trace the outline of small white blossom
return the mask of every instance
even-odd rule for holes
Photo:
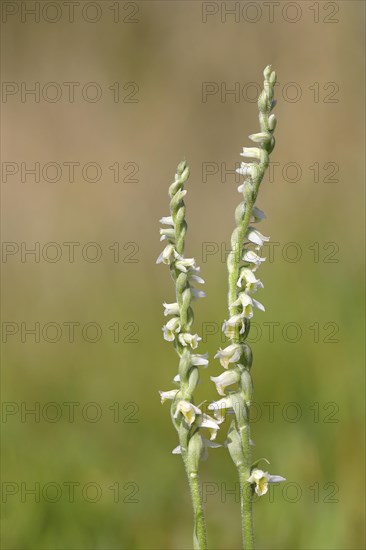
[[[210,432],[210,440],[212,440],[216,439],[217,433],[220,427],[217,420],[215,420],[207,414],[203,414],[199,417],[198,422],[198,426],[203,428],[207,428]]]
[[[168,341],[174,341],[175,337],[176,334],[180,332],[181,328],[180,318],[176,317],[172,317],[162,328],[164,335],[164,339]]]
[[[265,219],[266,219],[266,217],[263,211],[258,208],[259,207],[254,206],[252,210],[252,219],[253,217],[252,223],[257,223]]]
[[[279,482],[287,480],[281,476],[275,475],[271,475],[267,472],[255,468],[252,471],[250,476],[247,481],[250,483],[255,484],[255,491],[258,496],[262,496],[268,492],[268,483],[274,483]]]
[[[191,362],[193,366],[202,366],[203,368],[207,367],[209,362],[208,359],[208,353],[204,353],[206,354],[192,354],[191,357]]]
[[[244,157],[260,160],[261,156],[261,151],[259,148],[255,147],[250,148],[246,147],[243,147],[243,152],[239,154]]]
[[[208,406],[208,410],[209,410],[213,411],[214,416],[216,420],[220,423],[224,420],[225,416],[225,411],[231,412],[233,409],[233,405],[230,397],[228,396],[227,396],[219,400],[213,402]]]
[[[257,133],[249,135],[249,139],[256,143],[265,143],[271,140],[273,138],[272,137],[271,133],[267,132],[260,132],[258,133]]]
[[[196,334],[193,335],[189,333],[180,333],[178,337],[179,342],[184,346],[190,345],[192,349],[194,349],[198,347],[198,342],[202,339]]]
[[[244,261],[247,262],[255,264],[256,267],[261,266],[259,265],[267,259],[265,258],[263,258],[257,255],[254,251],[250,250],[248,251],[246,251],[243,258]]]
[[[206,297],[206,293],[204,291],[197,289],[193,287],[191,287],[191,291],[193,300],[195,300],[200,298],[204,298]]]
[[[251,163],[241,163],[241,164],[240,168],[236,170],[236,172],[245,177],[249,177],[253,179],[257,176],[259,171],[259,167],[257,164]],[[244,189],[240,189],[240,191],[238,186],[238,190],[240,193]]]
[[[222,327],[222,330],[227,337],[231,339],[235,335],[236,327],[240,327],[240,334],[244,334],[245,330],[245,319],[243,315],[244,314],[236,314],[238,315],[233,315],[229,320],[225,320]]]
[[[240,377],[239,373],[236,371],[231,369],[226,371],[216,377],[209,377],[215,383],[217,391],[218,391],[219,395],[225,396],[225,389],[226,387],[236,383],[239,381]]]
[[[263,235],[257,230],[251,227],[249,227],[247,237],[249,241],[261,247],[264,243],[265,242],[269,241],[269,237],[267,237]]]
[[[168,244],[159,256],[156,262],[157,264],[161,263],[168,264],[168,265],[172,263],[178,256],[178,255],[172,244]]]
[[[242,352],[242,348],[240,344],[231,344],[223,349],[219,349],[214,358],[218,358],[223,368],[228,369],[230,363],[237,363],[240,359]]]
[[[256,292],[258,288],[264,288],[263,283],[258,279],[256,277],[252,270],[248,268],[241,268],[240,274],[237,285],[240,289],[244,278],[245,284],[245,290],[248,292]]]
[[[183,416],[184,416],[185,420],[190,427],[194,422],[196,417],[196,415],[201,415],[202,411],[197,407],[188,401],[182,400],[178,403],[176,411],[173,418],[177,418],[180,412]]]
[[[164,309],[164,316],[173,315],[178,316],[180,312],[179,306],[177,302],[173,303],[165,303],[164,301],[163,305]]]
[[[244,292],[240,293],[239,294],[238,299],[231,305],[236,306],[241,306],[243,310],[243,315],[244,317],[249,319],[253,317],[253,301],[251,297],[247,294]]]
[[[163,403],[167,400],[173,400],[178,392],[180,390],[176,389],[172,389],[174,390],[164,391],[159,391],[160,396],[161,400],[161,403]]]
[[[253,317],[253,306],[262,311],[265,311],[263,304],[262,304],[244,292],[239,294],[239,295],[237,300],[232,305],[238,306],[242,306],[243,310],[243,316],[249,319]]]
[[[174,226],[174,224],[172,216],[166,216],[168,217],[163,217],[158,221],[163,225],[169,225]]]
[[[161,236],[160,241],[167,240],[175,240],[175,233],[174,229],[170,228],[162,228],[164,229],[160,229],[160,234]]]
[[[195,259],[193,258],[187,258],[179,257],[175,263],[175,267],[179,270],[185,273],[187,273],[188,269],[186,268],[195,268]]]
[[[189,275],[189,281],[192,282],[192,281],[197,283],[200,284],[204,284],[204,279],[199,276],[195,273],[195,270],[190,270]]]

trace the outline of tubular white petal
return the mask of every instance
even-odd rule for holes
[[[208,353],[204,353],[206,354],[192,354],[191,357],[191,362],[193,366],[198,366],[207,367],[209,362],[208,359]]]
[[[193,287],[191,287],[191,291],[193,300],[196,300],[200,298],[204,298],[206,297],[206,293],[204,291],[197,289]]]
[[[252,210],[252,215],[254,219],[254,223],[256,223],[266,219],[265,213],[257,207],[255,205]]]
[[[269,480],[268,478],[268,483],[275,483],[279,482],[286,481],[286,478],[283,477],[278,475],[270,475]]]
[[[225,388],[232,385],[236,383],[241,379],[239,373],[232,369],[223,372],[223,373],[216,377],[209,377],[215,383],[217,391],[218,391],[219,395],[225,396]]]
[[[260,310],[264,312],[265,310],[265,308],[263,304],[258,301],[254,299],[252,299],[253,305],[255,307]]]
[[[253,142],[258,143],[264,143],[269,141],[272,137],[272,135],[268,132],[261,132],[253,134],[252,134],[248,136]]]
[[[187,345],[191,346],[192,350],[198,347],[198,342],[202,339],[196,334],[193,335],[189,333],[183,333],[179,334],[178,339],[181,344],[186,347]]]
[[[220,360],[220,364],[226,369],[229,367],[229,363],[235,363],[239,361],[242,353],[242,348],[240,344],[231,344],[223,349],[219,349],[214,358],[218,358]]]
[[[193,274],[189,274],[189,280],[192,281],[193,281],[199,284],[204,284],[205,280],[197,275]]]
[[[164,309],[164,316],[173,315],[177,316],[180,312],[179,306],[177,302],[173,303],[165,303],[164,301],[163,305]]]
[[[161,399],[161,403],[163,403],[167,400],[173,400],[178,392],[180,390],[176,389],[172,389],[174,390],[165,391],[161,391],[159,390],[160,397]]]
[[[258,266],[259,265],[267,259],[265,258],[263,258],[257,255],[254,251],[250,250],[248,251],[246,251],[244,255],[243,260],[250,263],[253,263]]]
[[[201,415],[202,411],[197,407],[193,404],[185,400],[181,400],[183,401],[179,401],[174,417],[177,418],[180,412],[183,415],[186,421],[190,426],[194,423],[196,416],[197,415]]]
[[[240,155],[244,157],[251,158],[255,159],[260,160],[261,156],[261,152],[260,149],[256,148],[252,147],[254,148],[243,147],[243,151]]]
[[[172,216],[165,216],[167,217],[163,217],[158,221],[163,225],[169,225],[174,226],[174,224]]]

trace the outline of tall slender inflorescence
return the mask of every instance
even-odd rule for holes
[[[198,473],[200,460],[207,451],[207,447],[220,447],[214,441],[220,423],[203,412],[194,402],[193,395],[199,380],[199,367],[207,367],[208,363],[207,354],[201,355],[193,352],[201,339],[198,335],[192,333],[193,315],[191,304],[193,300],[204,296],[204,292],[193,287],[193,283],[205,283],[199,275],[200,269],[193,258],[184,258],[184,249],[187,226],[185,219],[185,205],[183,199],[187,191],[183,189],[189,175],[189,168],[184,160],[178,166],[174,181],[169,188],[170,204],[170,216],[162,218],[160,222],[167,227],[160,230],[161,240],[166,240],[167,244],[156,262],[169,265],[172,278],[175,284],[176,298],[175,303],[164,303],[164,315],[170,317],[163,329],[165,340],[173,342],[179,358],[178,374],[173,378],[178,388],[160,392],[161,401],[172,400],[171,413],[172,422],[178,433],[179,445],[173,450],[173,454],[181,454],[185,467],[190,488],[194,513],[194,532],[193,541],[195,550],[207,548],[205,521]],[[210,439],[202,438],[201,429],[209,429]]]
[[[250,322],[255,308],[264,311],[263,305],[252,297],[253,293],[264,286],[255,273],[265,259],[261,257],[260,252],[263,245],[269,239],[260,233],[254,224],[261,221],[265,216],[255,205],[260,185],[269,163],[269,156],[276,144],[273,134],[276,124],[276,116],[270,113],[275,104],[273,97],[276,75],[269,65],[264,71],[264,88],[258,100],[260,132],[248,137],[259,146],[250,148],[243,147],[242,156],[253,160],[242,163],[238,171],[244,177],[244,181],[237,190],[243,194],[243,200],[238,206],[235,213],[236,227],[231,236],[231,249],[227,261],[229,284],[228,300],[229,318],[223,325],[223,331],[230,344],[224,349],[220,349],[216,355],[225,371],[217,377],[212,378],[222,399],[210,404],[209,409],[214,411],[215,416],[219,422],[225,417],[225,410],[233,412],[234,416],[229,429],[227,445],[230,455],[238,470],[241,490],[241,506],[244,549],[254,549],[254,540],[252,514],[252,500],[254,489],[258,495],[266,494],[269,482],[284,480],[279,476],[273,476],[256,468],[251,462],[249,409],[253,393],[253,385],[250,371],[252,364],[252,350],[246,341],[250,328]],[[235,384],[237,389],[226,390]]]

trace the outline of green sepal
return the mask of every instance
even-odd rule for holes
[[[202,438],[198,430],[189,438],[188,444],[187,463],[188,473],[197,473],[199,469],[199,464],[201,456],[203,449],[203,443]]]
[[[232,421],[228,432],[227,441],[226,445],[229,451],[231,457],[235,465],[239,468],[244,464],[244,454],[243,450],[240,436],[236,428],[235,421]]]

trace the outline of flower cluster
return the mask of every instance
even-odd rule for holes
[[[272,475],[259,469],[254,468],[251,472],[251,474],[247,481],[252,484],[253,484],[255,491],[258,496],[262,496],[268,492],[268,483],[274,483],[279,482],[287,480],[281,476],[276,475]]]
[[[257,484],[258,474],[252,470],[250,463],[250,438],[249,409],[253,393],[253,385],[250,371],[252,364],[252,351],[246,341],[250,328],[250,322],[256,309],[264,311],[264,305],[253,297],[258,290],[263,288],[263,284],[256,274],[265,259],[262,255],[262,247],[270,238],[261,233],[255,226],[265,218],[264,213],[255,205],[260,185],[269,163],[269,156],[275,145],[273,133],[276,126],[276,116],[270,113],[275,104],[273,97],[276,76],[269,65],[264,71],[264,88],[258,99],[260,132],[248,137],[258,146],[249,148],[244,147],[241,154],[251,162],[243,162],[237,171],[244,177],[244,181],[238,188],[244,199],[238,206],[235,213],[236,226],[231,237],[231,249],[227,261],[229,280],[229,292],[228,299],[229,319],[224,321],[222,329],[230,343],[224,349],[220,349],[215,356],[225,370],[218,377],[211,377],[221,398],[208,406],[218,421],[224,421],[227,412],[234,415],[229,431],[227,446],[234,462],[243,473],[243,466],[245,473],[242,481],[246,483],[255,483],[257,494],[265,494],[267,485],[270,480],[269,474],[262,473]]]
[[[207,354],[192,353],[197,347],[201,339],[198,334],[192,333],[193,315],[191,302],[205,296],[204,292],[196,288],[193,284],[203,284],[204,280],[200,276],[200,269],[193,258],[184,258],[185,235],[187,228],[185,217],[185,206],[183,201],[186,191],[183,187],[189,175],[189,168],[183,160],[178,166],[174,181],[169,189],[170,201],[170,216],[161,218],[160,222],[167,227],[160,230],[161,240],[168,242],[156,262],[169,265],[171,274],[175,283],[176,293],[176,301],[172,303],[163,303],[164,315],[170,317],[162,329],[165,340],[172,342],[180,358],[178,374],[173,379],[179,388],[166,391],[160,391],[161,402],[172,400],[172,419],[179,435],[180,445],[173,450],[173,454],[182,454],[183,460],[192,463],[193,457],[198,468],[197,459],[204,457],[207,453],[207,448],[221,446],[214,442],[219,426],[219,422],[203,412],[193,401],[193,394],[199,380],[199,367],[207,368],[208,362]],[[206,428],[210,435],[210,439],[203,438],[198,430]]]

